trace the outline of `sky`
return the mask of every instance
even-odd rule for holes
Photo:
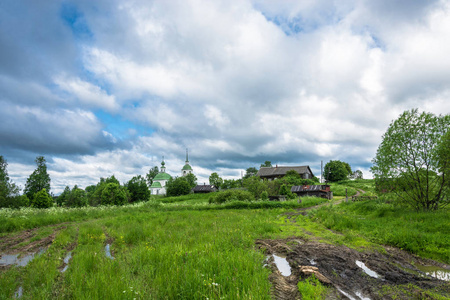
[[[341,160],[362,171],[365,178],[371,178],[371,162],[389,124],[404,111],[414,108],[437,114],[448,114],[450,110],[450,1],[416,0],[335,0],[270,1],[266,0],[159,0],[106,0],[48,1],[2,0],[0,7],[0,153],[8,162],[8,172],[12,180],[23,188],[27,178],[36,167],[34,160],[38,156],[45,156],[53,193],[59,194],[66,185],[85,187],[113,174],[123,183],[138,175],[144,175],[154,166],[159,166],[164,155],[168,174],[179,176],[185,160],[185,150],[189,148],[189,160],[199,183],[206,182],[213,171],[227,179],[238,179],[246,168],[258,167],[268,159],[274,165],[309,165],[316,176],[320,176],[320,161]]]

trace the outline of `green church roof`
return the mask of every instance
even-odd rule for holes
[[[162,188],[161,183],[159,182],[154,181],[151,186],[151,188]]]
[[[157,174],[153,179],[154,181],[157,180],[168,180],[172,178],[170,175],[164,172],[161,172]]]
[[[189,164],[185,164],[182,169],[183,170],[192,170],[192,168]]]

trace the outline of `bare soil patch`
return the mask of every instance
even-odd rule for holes
[[[445,297],[450,297],[450,283],[427,275],[419,270],[416,266],[421,265],[436,266],[450,271],[450,266],[430,260],[419,258],[399,249],[393,248],[386,248],[386,253],[372,252],[362,252],[343,246],[332,245],[315,241],[305,241],[300,238],[292,238],[281,240],[259,240],[255,243],[268,254],[267,265],[273,271],[269,278],[273,287],[272,291],[274,299],[301,299],[297,286],[298,282],[307,278],[313,274],[325,285],[331,287],[326,299],[434,299],[425,291],[433,291]],[[292,270],[291,276],[283,276],[275,265],[272,254],[284,255]]]

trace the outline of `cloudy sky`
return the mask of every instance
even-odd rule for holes
[[[8,171],[14,182],[22,186],[35,167],[35,156],[45,156],[52,181],[52,191],[57,194],[67,185],[85,187],[113,174],[122,182],[146,173],[164,157],[170,174],[179,175],[185,159],[185,149],[189,148],[191,164],[200,182],[205,182],[213,171],[225,178],[238,178],[247,167],[257,167],[267,159],[278,165],[310,165],[315,175],[320,175],[320,161],[343,160],[368,177],[372,159],[389,123],[405,110],[415,108],[439,114],[450,113],[450,1],[414,0],[329,0],[270,1],[260,0],[197,0],[125,1],[107,0],[47,1],[3,0],[0,4],[0,154],[8,160]]]

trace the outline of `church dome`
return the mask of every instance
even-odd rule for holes
[[[162,173],[158,173],[153,179],[154,181],[157,180],[168,180],[172,178],[170,175],[164,172],[160,172]]]
[[[192,168],[189,164],[185,164],[182,169],[183,170],[192,170]]]
[[[151,186],[151,188],[162,188],[162,186],[160,182],[158,182],[154,181]]]

